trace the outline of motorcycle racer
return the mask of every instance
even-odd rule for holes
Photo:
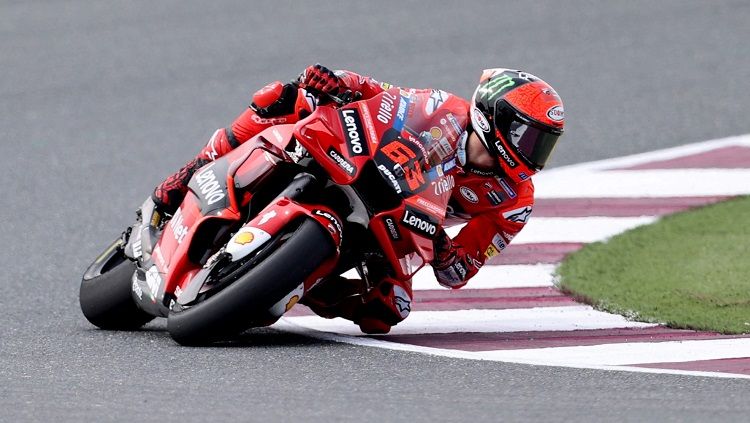
[[[445,133],[458,143],[455,154],[457,173],[433,189],[451,191],[446,226],[467,222],[453,240],[440,228],[435,235],[435,257],[431,264],[438,282],[447,288],[462,288],[486,261],[501,253],[527,222],[532,211],[534,190],[531,176],[542,169],[564,128],[563,102],[551,86],[533,75],[521,71],[497,68],[484,71],[470,102],[440,89],[406,89],[427,114],[442,113],[441,126],[432,128],[424,135],[437,140]],[[202,166],[224,155],[270,126],[297,122],[312,113],[319,101],[314,92],[330,94],[349,101],[371,98],[393,86],[349,71],[333,71],[321,65],[307,67],[298,79],[299,84],[273,82],[255,93],[251,105],[226,128],[217,129],[197,156],[159,185],[140,210],[143,221],[155,228],[164,217],[174,213],[185,195],[190,178]],[[372,289],[362,294],[362,281],[335,277],[320,282],[301,301],[322,317],[341,317],[354,321],[366,333],[387,333],[391,327],[406,318],[411,310],[412,292],[410,281],[400,281],[382,273]]]

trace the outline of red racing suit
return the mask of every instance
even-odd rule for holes
[[[532,211],[534,187],[530,179],[517,184],[509,178],[475,170],[466,164],[466,135],[462,135],[457,154],[458,172],[442,186],[434,186],[435,190],[452,189],[445,226],[467,223],[453,240],[445,237],[441,245],[436,245],[436,256],[441,265],[433,266],[437,280],[441,285],[452,288],[461,288],[476,273],[487,260],[501,253],[527,222]],[[194,171],[207,162],[222,156],[270,126],[277,124],[293,123],[309,115],[316,106],[316,99],[304,90],[276,82],[267,86],[255,93],[252,106],[239,115],[229,127],[218,129],[195,159],[155,189],[154,198],[163,202],[176,202],[172,198],[177,190],[182,196],[187,189],[187,182]],[[343,317],[357,322],[365,333],[384,333],[409,314],[412,297],[411,282],[386,278],[364,298],[348,296],[352,301],[332,301],[327,291],[356,292],[353,282],[339,279],[336,289],[329,289],[322,283],[312,289],[302,302],[324,317]],[[457,133],[470,132],[469,101],[440,90],[402,88],[411,92],[415,103],[435,113],[445,110],[463,119],[450,121]],[[352,92],[359,93],[364,100],[370,98],[393,86],[349,71],[337,71],[336,74]]]

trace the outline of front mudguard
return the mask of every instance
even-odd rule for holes
[[[226,245],[222,252],[233,262],[237,262],[257,252],[276,236],[301,219],[310,219],[318,223],[331,238],[332,243],[336,249],[336,254],[322,265],[293,294],[301,298],[317,281],[326,276],[335,268],[338,262],[342,238],[343,227],[340,219],[333,210],[325,206],[299,203],[286,197],[281,197],[270,204],[254,218],[241,227],[232,237]],[[177,294],[177,304],[183,306],[191,304],[203,290],[212,269],[213,261],[209,259],[209,263],[194,276],[185,288]],[[299,252],[304,255],[304,250]]]

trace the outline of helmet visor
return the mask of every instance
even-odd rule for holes
[[[497,129],[502,136],[529,165],[537,170],[541,170],[546,164],[562,132],[560,132],[523,118],[509,105],[504,101],[500,101],[497,106],[496,121]]]

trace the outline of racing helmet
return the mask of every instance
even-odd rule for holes
[[[488,150],[497,160],[498,169],[517,183],[526,180],[544,167],[559,138],[563,134],[564,112],[562,101],[554,89],[541,79],[524,71],[496,68],[484,70],[478,86],[473,94],[470,114],[473,129]]]

